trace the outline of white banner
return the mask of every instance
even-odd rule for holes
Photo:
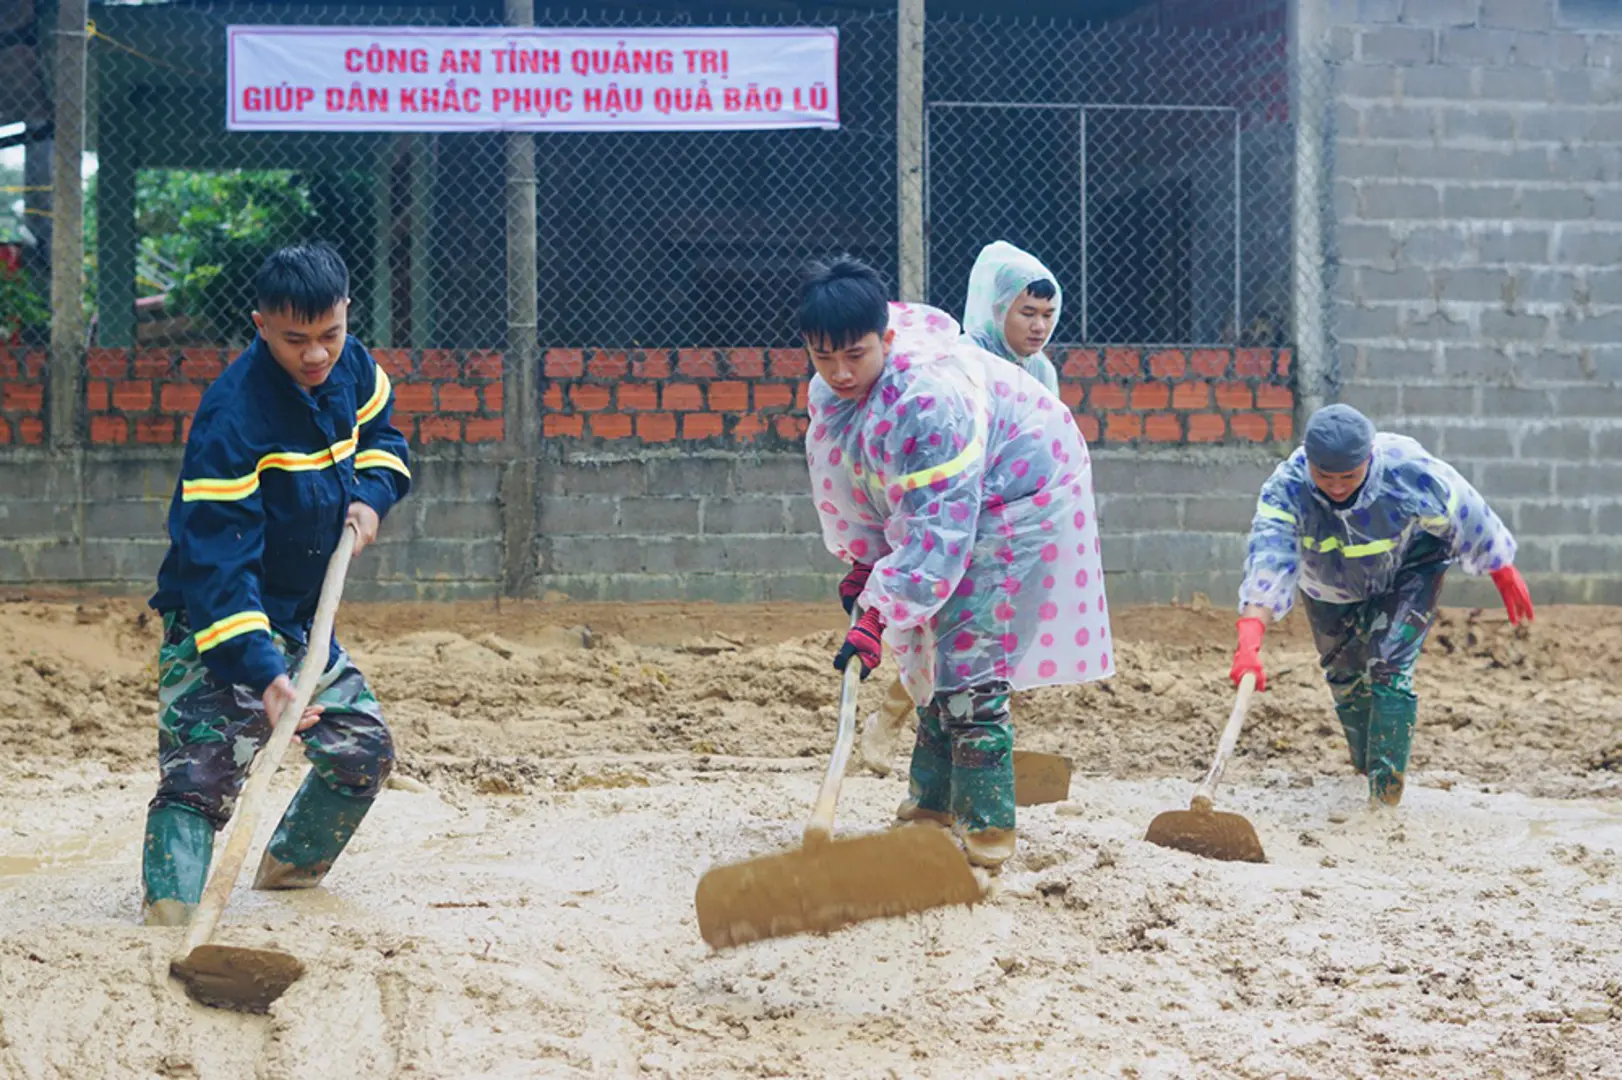
[[[739,130],[839,126],[837,28],[580,29],[258,26],[229,26],[227,129],[243,131],[574,131]]]

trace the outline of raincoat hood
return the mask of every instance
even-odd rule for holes
[[[964,331],[973,342],[985,350],[1010,361],[1019,362],[1026,357],[1014,351],[1006,339],[1004,328],[1007,314],[1017,298],[1034,282],[1048,280],[1054,283],[1055,322],[1062,311],[1062,291],[1056,277],[1034,256],[1000,239],[982,249],[971,271],[965,308]]]

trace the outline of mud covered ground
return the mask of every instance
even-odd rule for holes
[[[1021,812],[1021,848],[989,903],[711,955],[696,934],[691,891],[704,868],[795,844],[831,740],[837,683],[827,664],[841,619],[837,607],[658,605],[348,606],[339,629],[382,697],[401,749],[398,776],[323,889],[302,895],[238,892],[217,937],[293,950],[310,969],[266,1018],[197,1008],[163,974],[179,933],[137,926],[140,823],[153,784],[156,623],[129,601],[12,597],[0,603],[0,1077],[417,1077],[644,1076],[1622,1077],[1622,675],[1622,611],[1544,609],[1531,634],[1513,632],[1499,612],[1449,611],[1419,668],[1422,706],[1408,797],[1398,813],[1368,814],[1300,625],[1269,634],[1270,691],[1258,698],[1218,803],[1253,820],[1271,859],[1266,865],[1208,863],[1141,842],[1155,812],[1185,804],[1228,712],[1232,614],[1199,606],[1117,612],[1119,676],[1108,683],[1020,695],[1015,703],[1020,746],[1069,754],[1078,768],[1070,802]],[[903,781],[852,775],[840,803],[840,832],[884,828]],[[276,785],[285,798],[303,765],[290,761]]]

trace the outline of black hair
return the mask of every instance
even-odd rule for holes
[[[888,292],[875,269],[851,257],[840,257],[830,261],[809,264],[802,277],[797,327],[801,336],[815,343],[826,343],[836,349],[845,348],[870,333],[884,334],[888,326]]]
[[[1048,279],[1040,279],[1027,285],[1024,291],[1035,298],[1043,300],[1052,300],[1057,294],[1057,288],[1055,283]]]
[[[303,321],[313,321],[330,311],[349,296],[349,273],[341,257],[329,245],[318,243],[281,248],[267,258],[256,275],[254,284],[256,305],[261,312],[287,313]]]

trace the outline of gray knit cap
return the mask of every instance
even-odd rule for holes
[[[1333,404],[1320,409],[1312,415],[1306,426],[1304,443],[1307,459],[1311,464],[1328,473],[1351,472],[1368,461],[1371,455],[1375,429],[1371,421],[1353,407],[1343,404]]]

